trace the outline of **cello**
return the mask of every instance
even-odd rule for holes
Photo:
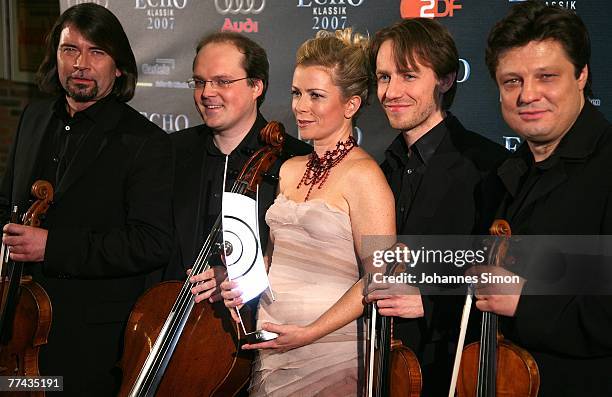
[[[195,305],[191,289],[193,285],[187,276],[186,282],[170,281],[161,283],[147,291],[136,303],[130,315],[125,334],[124,352],[121,363],[124,378],[118,396],[142,397],[174,395],[187,396],[233,396],[248,382],[251,365],[251,353],[239,350],[239,325],[234,322],[222,302],[211,304],[206,301]],[[253,154],[244,166],[231,191],[242,194],[255,194],[261,179],[281,154],[285,131],[281,123],[272,121],[259,134],[266,145]],[[210,268],[209,258],[219,252],[219,239],[222,231],[220,214],[192,266],[191,276],[199,274]]]
[[[498,315],[490,312],[483,312],[482,317],[480,342],[476,342],[469,345],[463,350],[457,381],[457,397],[494,397],[498,395],[507,396],[537,397],[540,382],[538,366],[531,354],[522,348],[505,339],[498,329]],[[489,230],[490,235],[497,236],[489,253],[489,263],[495,266],[501,266],[507,254],[511,232],[510,224],[506,220],[496,219]]]
[[[417,357],[411,349],[403,345],[401,341],[393,338],[393,317],[379,316],[375,301],[367,306],[368,335],[366,353],[366,397],[419,397],[422,389],[422,378],[421,369]],[[390,267],[388,273],[397,272],[397,263]],[[372,277],[371,272],[367,276]]]
[[[46,344],[51,325],[52,309],[50,300],[44,289],[29,276],[23,276],[23,263],[11,261],[9,257],[9,248],[3,242],[0,253],[1,265],[0,297],[1,301],[0,318],[0,376],[39,376],[38,355],[41,346]],[[24,215],[22,221],[23,225],[35,227],[40,227],[40,217],[46,213],[53,199],[53,189],[50,183],[39,179],[32,185],[31,192],[36,200]],[[12,212],[10,223],[18,223],[18,210],[15,205]],[[30,392],[29,396],[45,396],[44,391]],[[23,396],[23,393],[16,392],[13,394]]]

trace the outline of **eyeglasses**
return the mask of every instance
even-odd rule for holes
[[[193,77],[187,80],[188,87],[192,89],[204,89],[208,82],[212,88],[224,89],[229,87],[231,84],[242,80],[249,79],[249,77],[240,78],[231,80],[219,78],[216,78],[212,80],[202,80]]]

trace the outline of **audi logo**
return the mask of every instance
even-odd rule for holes
[[[239,14],[237,13],[246,14],[250,13],[253,14],[258,14],[264,9],[265,5],[265,0],[215,0],[215,7],[218,13],[224,15],[229,13],[232,14]]]

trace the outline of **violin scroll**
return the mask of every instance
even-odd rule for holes
[[[40,217],[46,213],[53,200],[54,194],[53,188],[50,182],[43,180],[37,180],[32,186],[31,191],[32,195],[36,198],[36,200],[24,215],[23,218],[23,225],[35,227],[40,227]]]
[[[511,236],[511,228],[509,224],[506,220],[502,219],[496,219],[493,223],[489,229],[489,231],[490,235],[495,236],[507,236],[507,237]]]

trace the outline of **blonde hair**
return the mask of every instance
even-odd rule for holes
[[[358,33],[353,33],[351,27],[333,32],[320,30],[314,38],[309,39],[301,45],[296,54],[296,66],[321,66],[330,69],[332,80],[335,85],[339,87],[343,97],[347,99],[353,96],[361,96],[361,107],[367,102],[370,80],[370,74],[368,58],[368,51],[369,39]]]

